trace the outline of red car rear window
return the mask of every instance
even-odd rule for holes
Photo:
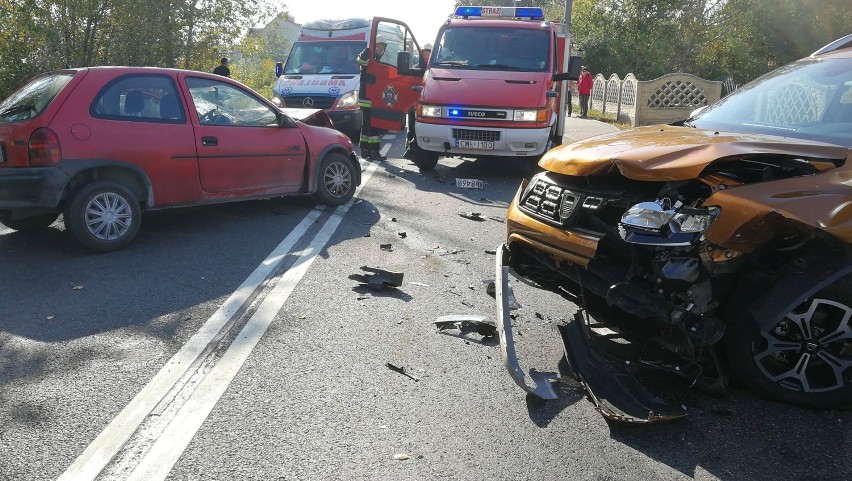
[[[17,122],[31,119],[43,112],[56,96],[70,81],[75,74],[71,72],[56,72],[39,76],[31,80],[0,103],[0,122]]]

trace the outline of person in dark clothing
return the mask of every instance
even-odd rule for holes
[[[213,74],[222,75],[220,76],[230,77],[230,70],[228,66],[228,58],[223,57],[220,61],[220,65],[219,65],[213,70]]]
[[[372,121],[371,117],[372,109],[372,104],[371,100],[367,98],[367,86],[369,78],[368,71],[368,67],[371,55],[369,47],[363,50],[355,59],[360,68],[359,106],[362,112],[362,122],[360,142],[361,152],[362,157],[376,161],[386,160],[386,157],[381,155],[381,139],[379,131],[372,126]],[[386,47],[386,43],[382,42],[376,42],[372,57],[374,61],[379,61],[385,52]]]

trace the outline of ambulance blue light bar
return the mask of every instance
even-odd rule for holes
[[[498,7],[476,6],[461,6],[456,8],[455,16],[460,17],[482,17],[511,18],[527,18],[535,20],[544,20],[543,9],[539,7]]]

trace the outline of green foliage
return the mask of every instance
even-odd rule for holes
[[[286,13],[282,12],[270,21],[265,28],[252,30],[240,43],[236,49],[241,57],[237,65],[232,67],[232,77],[247,85],[265,96],[270,97],[276,79],[274,75],[275,67],[275,62],[285,60],[292,45],[291,39],[286,37],[282,24],[287,20]]]
[[[580,46],[586,62],[594,72],[617,73],[622,77],[631,72],[641,79],[652,79],[669,72],[686,72],[714,80],[731,76],[737,83],[744,83],[776,67],[807,55],[831,41],[850,33],[852,14],[847,0],[574,0],[572,30],[574,43]]]
[[[258,19],[271,17],[265,0],[0,0],[0,98],[4,97],[29,77],[48,70],[99,65],[118,65],[174,67],[211,71],[221,56],[230,56],[235,44]]]

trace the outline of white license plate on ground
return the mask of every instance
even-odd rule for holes
[[[478,189],[485,189],[485,182],[481,180],[477,179],[464,179],[456,178],[456,186],[461,188]]]
[[[458,148],[470,149],[487,150],[494,150],[494,141],[468,140],[456,140],[454,145]]]

